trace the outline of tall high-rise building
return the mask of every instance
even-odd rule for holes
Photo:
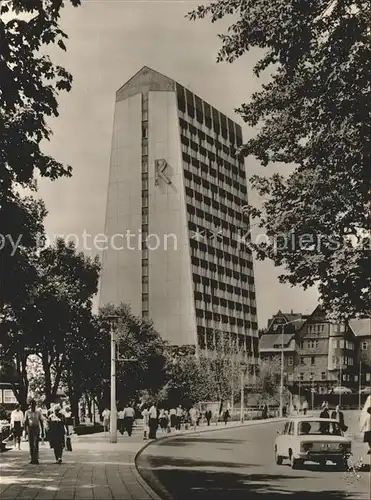
[[[258,352],[257,316],[252,253],[243,242],[250,221],[242,209],[247,203],[247,185],[244,160],[236,155],[236,149],[243,144],[241,127],[209,104],[171,79],[147,67],[144,67],[116,92],[116,98],[105,229],[109,242],[103,255],[100,304],[125,302],[130,304],[134,313],[153,320],[156,328],[170,344],[178,346],[195,346],[200,349],[213,349],[220,338],[243,350]]]

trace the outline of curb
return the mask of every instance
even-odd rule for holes
[[[169,440],[176,439],[181,436],[185,436],[201,434],[207,432],[212,432],[223,431],[258,425],[274,423],[279,423],[287,420],[287,418],[271,418],[273,419],[259,420],[251,420],[247,422],[232,426],[216,426],[212,428],[207,427],[194,431],[186,431],[180,432],[175,435],[169,436],[169,435],[157,438],[158,439],[149,441],[136,452],[134,459],[134,463],[133,474],[134,470],[138,481],[146,486],[146,490],[151,492],[154,500],[171,500],[172,498],[170,494],[162,484],[155,480],[158,491],[153,490],[141,473],[138,465],[138,461],[143,453],[150,445]],[[161,491],[161,497],[159,494]]]

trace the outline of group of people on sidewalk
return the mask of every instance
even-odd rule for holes
[[[117,416],[117,429],[122,435],[126,432],[131,437],[137,416],[143,418],[143,439],[156,439],[158,429],[164,434],[174,431],[180,431],[182,425],[193,428],[195,431],[203,417],[208,427],[212,419],[212,413],[210,409],[206,410],[203,415],[195,405],[188,410],[179,405],[170,409],[163,408],[159,408],[155,402],[147,403],[136,409],[133,403],[127,404],[123,410],[118,411]],[[110,420],[111,414],[110,409],[106,408],[102,413],[103,426],[105,434],[110,431]],[[230,418],[230,413],[227,408],[222,415],[225,426]]]
[[[44,440],[48,440],[50,446],[54,451],[56,463],[61,464],[62,460],[63,451],[66,447],[69,451],[72,451],[70,436],[72,425],[72,418],[68,408],[63,412],[59,405],[45,412],[41,409],[36,408],[36,402],[31,400],[28,408],[24,414],[19,404],[11,414],[10,426],[14,441],[15,448],[20,450],[23,432],[29,444],[30,458],[30,464],[39,464],[39,447],[40,441],[43,445]]]

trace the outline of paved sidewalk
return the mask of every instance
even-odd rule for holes
[[[54,455],[48,443],[40,447],[40,465],[29,465],[28,443],[22,443],[22,451],[13,450],[0,454],[1,477],[0,484],[0,500],[20,499],[91,500],[158,500],[158,496],[150,489],[142,479],[136,469],[134,461],[135,456],[144,443],[142,439],[142,432],[138,429],[131,437],[119,435],[117,444],[110,444],[108,436],[96,435],[77,437],[73,440],[73,453],[64,452],[63,464],[59,465],[54,463]]]

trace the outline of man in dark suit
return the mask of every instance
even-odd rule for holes
[[[348,426],[345,425],[344,418],[344,414],[340,409],[339,405],[338,404],[333,412],[332,411],[331,417],[332,419],[336,419],[338,421],[340,429],[344,432],[348,429]]]

